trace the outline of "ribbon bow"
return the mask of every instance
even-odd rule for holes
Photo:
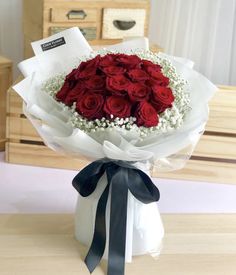
[[[159,199],[160,195],[159,191],[148,175],[127,162],[118,160],[105,159],[101,159],[91,163],[78,173],[73,180],[72,183],[75,189],[79,192],[81,196],[86,197],[94,192],[100,179],[106,171],[108,184],[99,199],[96,212],[95,225],[93,240],[85,260],[88,269],[91,274],[101,260],[105,249],[106,241],[106,220],[105,222],[106,208],[109,191],[111,189],[110,223],[109,234],[108,265],[107,275],[124,275],[125,259],[126,229],[127,209],[127,202],[128,190],[140,201],[146,204],[160,200]]]

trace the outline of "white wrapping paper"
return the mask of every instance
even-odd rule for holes
[[[193,63],[188,60],[164,55],[169,59],[182,77],[188,81],[190,88],[190,100],[191,110],[188,114],[181,128],[173,132],[157,135],[153,134],[140,141],[132,131],[125,133],[121,131],[105,131],[99,134],[87,134],[78,129],[73,129],[68,122],[69,113],[63,109],[61,105],[53,99],[41,89],[43,82],[50,77],[63,72],[68,73],[77,65],[81,56],[88,55],[92,50],[80,32],[78,28],[73,28],[45,39],[32,43],[35,57],[20,63],[19,67],[26,78],[14,87],[16,91],[25,101],[25,113],[40,134],[47,146],[59,152],[68,154],[75,158],[84,155],[92,160],[106,157],[109,158],[135,162],[144,172],[149,173],[150,166],[155,165],[161,171],[168,171],[182,168],[190,156],[204,129],[208,116],[208,102],[216,90],[215,86],[204,77],[192,69]],[[132,255],[135,255],[154,252],[159,253],[161,242],[164,232],[158,209],[156,204],[145,205],[136,200],[130,193],[128,199],[128,210],[126,252],[126,261],[131,261]],[[76,209],[75,222],[75,233],[78,240],[87,245],[91,243],[93,232],[96,207],[99,195],[107,183],[105,175],[98,184],[99,188],[88,198],[79,197]],[[117,45],[117,50],[129,52],[132,48],[147,49],[148,43],[147,39],[138,39]],[[54,41],[63,37],[65,43],[60,46],[44,51],[41,45]],[[109,223],[109,206],[107,212],[107,231]],[[104,256],[107,257],[107,248]]]
[[[162,239],[164,235],[164,230],[157,203],[144,204],[137,200],[129,191],[128,194],[127,220],[126,233],[126,251],[125,256],[126,262],[131,262],[134,255],[141,255],[149,253],[156,256],[160,251],[162,247]],[[90,245],[93,235],[97,205],[99,199],[106,186],[107,182],[106,176],[104,175],[99,182],[96,191],[90,196],[85,198],[79,195],[76,208],[75,221],[75,236],[80,242],[86,245]],[[110,197],[109,195],[106,211],[106,230],[107,240],[104,254],[104,258],[107,259],[108,255],[110,208]],[[150,176],[149,169],[150,168],[148,163],[137,163],[133,165],[145,172]]]

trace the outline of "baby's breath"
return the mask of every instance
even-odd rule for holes
[[[66,74],[64,73],[65,74],[60,74],[50,78],[46,81],[43,84],[42,89],[48,93],[50,95],[54,97],[57,92],[58,91],[60,90],[65,80],[65,78]]]

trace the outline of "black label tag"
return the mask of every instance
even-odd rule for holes
[[[64,37],[62,37],[57,39],[56,39],[49,42],[47,42],[43,44],[41,44],[41,47],[43,51],[45,51],[55,48],[64,44],[66,44]]]

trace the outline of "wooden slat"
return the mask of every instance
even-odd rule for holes
[[[38,145],[24,144],[7,142],[7,150],[8,162],[15,163],[38,166],[47,167],[70,169],[74,169],[76,170],[80,169],[86,165],[89,162],[83,158],[75,160],[65,156],[59,154],[44,146]],[[235,184],[236,182],[235,168],[235,164],[229,163],[225,163],[206,161],[189,160],[187,164],[183,169],[171,172],[165,173],[161,173],[157,170],[153,170],[152,177],[163,178],[181,179],[188,180],[192,180],[213,182]]]
[[[42,140],[35,129],[27,118],[13,117],[8,117],[7,120],[7,126],[8,124],[7,131],[7,138],[12,139],[26,140],[33,141],[42,141]]]
[[[193,214],[163,214],[162,217],[165,229],[165,233],[178,234],[191,234],[195,233],[200,234],[205,234],[210,231],[212,233],[219,233],[223,232],[226,234],[231,234],[236,232],[236,214]]]
[[[132,263],[126,265],[125,275],[144,275],[142,274],[155,275],[235,275],[236,265],[236,234],[235,227],[236,215],[215,215],[179,214],[177,215],[162,215],[164,225],[166,232],[163,242],[163,248],[158,258],[147,255],[133,257]],[[9,215],[4,214],[0,216],[0,273],[4,275],[23,275],[27,274],[34,275],[46,274],[55,275],[60,273],[62,275],[90,275],[83,261],[87,248],[75,240],[74,235],[74,220],[72,214],[39,214],[35,215],[31,214]],[[107,261],[102,261],[92,274],[97,275],[102,275],[106,274]]]
[[[201,139],[196,148],[193,155],[213,158],[229,159],[231,160],[236,159],[236,138],[217,136],[212,136],[204,135]],[[8,127],[7,134],[8,139],[20,139],[32,141],[42,141],[37,132],[32,125],[29,120],[25,118],[15,117],[8,117],[7,122]]]
[[[235,90],[236,90],[236,86],[222,85],[218,85],[219,89],[222,90],[232,90],[230,91]]]
[[[190,180],[221,183],[236,184],[236,174],[235,169],[236,165],[232,163],[226,163],[210,161],[193,160],[189,160],[184,168],[180,170],[164,173],[160,173],[155,168],[152,174],[152,177],[163,178]]]
[[[19,143],[15,143],[7,142],[6,147],[7,145],[7,161],[11,163],[16,163],[37,166],[46,167],[59,168],[76,170],[80,169],[89,163],[85,158],[81,157],[80,159],[74,159],[57,153],[45,146],[39,145],[35,145]]]
[[[19,95],[11,88],[10,88],[7,93],[8,100],[7,109],[7,113],[12,116],[20,116],[23,112],[22,105],[23,107],[23,102]]]
[[[235,160],[235,165],[236,163],[236,137],[227,137],[219,136],[203,135],[200,140],[195,149],[193,155],[196,156],[200,156],[210,158],[215,158],[226,159]]]
[[[236,89],[233,88],[221,89],[218,91],[210,102],[210,113],[209,120],[207,124],[206,129],[208,131],[212,131],[224,133],[231,133],[236,134]]]

